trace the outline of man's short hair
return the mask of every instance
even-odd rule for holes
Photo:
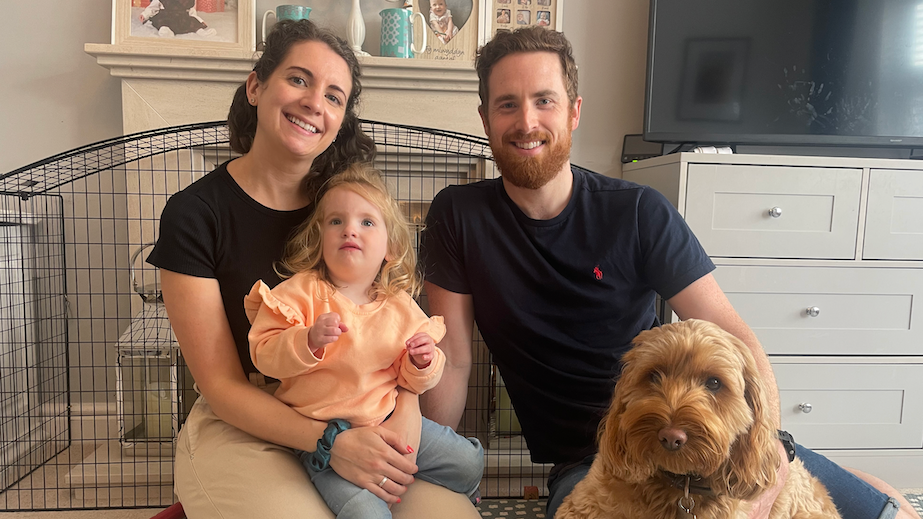
[[[475,65],[479,80],[479,95],[482,107],[489,103],[488,81],[493,68],[501,59],[511,54],[529,52],[550,52],[558,55],[562,66],[564,84],[570,104],[573,105],[577,98],[578,84],[577,66],[574,59],[571,45],[563,33],[540,27],[535,26],[509,31],[500,31],[486,44],[480,48],[477,54]]]

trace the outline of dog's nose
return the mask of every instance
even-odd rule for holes
[[[664,448],[671,451],[680,450],[687,441],[686,433],[682,429],[666,427],[659,431],[659,441]]]

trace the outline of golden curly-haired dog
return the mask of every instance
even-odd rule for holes
[[[688,320],[643,332],[633,341],[634,347],[623,356],[624,364],[607,417],[600,426],[599,453],[585,479],[578,484],[556,513],[555,519],[706,519],[745,518],[751,501],[776,483],[776,471],[781,459],[776,442],[777,433],[769,414],[764,386],[751,353],[743,342],[708,321]],[[797,459],[790,464],[788,478],[770,513],[770,518],[831,519],[840,517],[825,488]]]

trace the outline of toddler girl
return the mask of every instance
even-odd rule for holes
[[[289,244],[282,267],[295,274],[272,289],[259,280],[245,299],[245,308],[252,325],[249,335],[251,358],[262,374],[282,380],[275,396],[304,415],[329,424],[315,452],[298,453],[318,491],[338,518],[391,518],[387,504],[372,493],[341,478],[329,466],[329,451],[338,433],[351,427],[378,426],[394,411],[400,387],[417,394],[436,386],[442,374],[446,356],[435,345],[446,332],[441,316],[427,317],[412,298],[421,288],[409,226],[377,170],[366,164],[355,164],[329,180],[312,215]],[[423,418],[417,454],[418,477],[472,497],[476,496],[483,469],[483,451],[477,439],[460,437],[452,429]],[[374,484],[384,487],[390,482],[385,476]]]

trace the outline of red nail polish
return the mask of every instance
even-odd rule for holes
[[[411,446],[407,446],[407,449],[409,453],[414,453],[414,450]]]
[[[399,497],[397,500],[397,503],[401,503],[401,499]]]

